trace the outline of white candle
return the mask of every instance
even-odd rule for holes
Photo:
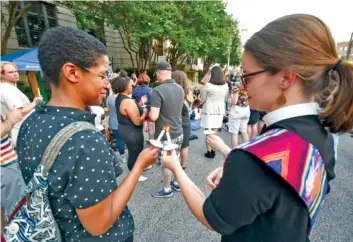
[[[160,141],[163,136],[165,132],[165,129],[163,129],[160,133],[157,139],[157,141]]]
[[[168,143],[168,144],[172,144],[172,143],[169,131],[169,127],[166,128],[166,132]]]

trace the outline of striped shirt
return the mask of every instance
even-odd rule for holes
[[[11,141],[8,135],[4,136],[6,137],[1,138],[0,156],[0,160],[1,166],[7,166],[16,162],[17,162],[17,155],[11,143]]]

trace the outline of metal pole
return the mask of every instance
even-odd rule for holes
[[[347,56],[346,56],[348,61],[349,60],[350,60],[349,56],[350,58],[350,53],[352,48],[353,42],[353,32],[352,32],[350,40],[348,45]]]

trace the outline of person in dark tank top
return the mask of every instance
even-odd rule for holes
[[[140,104],[136,103],[130,96],[132,94],[133,86],[133,81],[128,77],[123,77],[119,76],[112,80],[112,88],[114,93],[118,93],[115,102],[116,111],[119,124],[119,135],[124,141],[127,147],[128,151],[128,158],[127,165],[129,170],[131,171],[140,153],[143,149],[144,138],[143,133],[143,122],[145,118],[147,113],[146,109],[141,107],[144,102],[145,104],[147,100],[146,96],[141,97]],[[148,178],[142,175],[139,177],[139,181],[146,181]]]

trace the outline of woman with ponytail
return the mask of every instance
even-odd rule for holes
[[[174,155],[163,157],[163,165],[173,171],[189,208],[200,222],[210,229],[222,234],[222,241],[303,242],[309,241],[309,235],[325,199],[330,190],[329,183],[335,176],[334,169],[335,161],[332,134],[329,132],[340,133],[351,131],[353,127],[353,65],[346,61],[340,60],[337,53],[335,42],[328,27],[317,17],[305,14],[295,14],[282,17],[269,23],[246,42],[242,59],[243,72],[241,79],[249,97],[250,108],[267,112],[263,119],[265,126],[259,136],[232,150],[217,136],[208,136],[207,141],[213,149],[222,152],[226,158],[224,166],[213,171],[207,179],[208,186],[212,191],[209,198],[187,177]],[[320,110],[317,99],[326,104],[324,108]]]

